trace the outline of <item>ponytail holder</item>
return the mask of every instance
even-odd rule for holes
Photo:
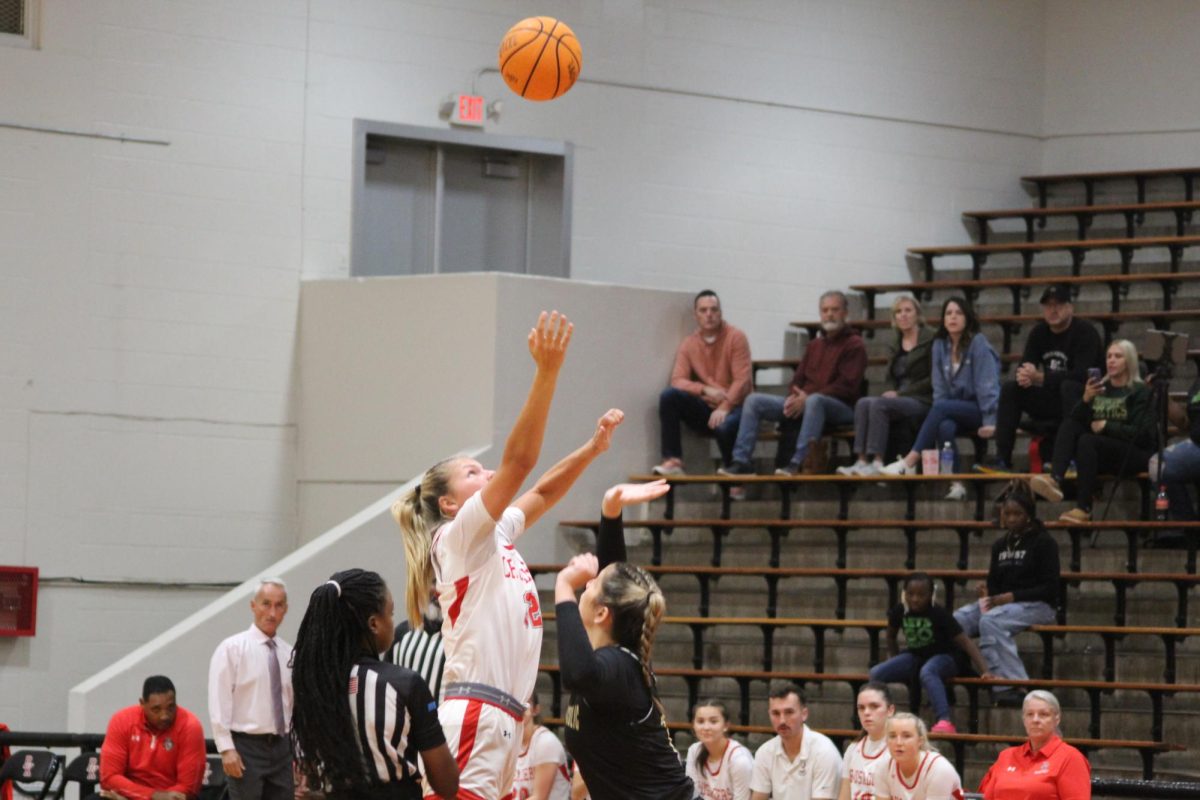
[[[326,581],[326,585],[333,585],[337,591],[337,595],[340,599],[342,592],[340,584],[336,581],[331,579]]]

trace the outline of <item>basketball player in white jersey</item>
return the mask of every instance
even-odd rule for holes
[[[841,786],[839,792],[839,800],[871,800],[875,797],[874,773],[878,764],[890,761],[885,732],[886,722],[896,711],[886,683],[870,682],[861,687],[857,695],[856,708],[864,736],[848,745],[844,754]]]
[[[750,783],[754,767],[754,756],[748,749],[729,736],[729,723],[727,707],[719,700],[703,700],[696,704],[692,719],[693,731],[698,739],[688,749],[686,759],[686,774],[693,781],[699,800],[751,800]]]
[[[550,731],[540,725],[540,706],[535,693],[527,704],[522,730],[522,749],[518,757],[514,782],[514,800],[570,800],[572,784],[566,751],[559,739]]]
[[[610,410],[601,419],[589,441],[545,473],[527,493],[516,495],[538,460],[552,398],[573,328],[564,315],[542,313],[527,339],[536,370],[528,396],[507,439],[499,466],[493,472],[472,458],[452,457],[429,468],[418,485],[394,505],[392,511],[401,529],[408,570],[406,601],[411,624],[419,625],[430,587],[435,585],[444,615],[442,632],[445,662],[439,720],[460,769],[458,800],[510,800],[525,702],[534,689],[542,640],[542,618],[535,583],[515,545],[518,538],[565,494],[591,461],[608,448],[612,430],[623,420],[622,411]]]
[[[911,713],[898,713],[889,719],[886,725],[888,748],[892,760],[877,764],[875,775],[875,800],[962,800],[964,795],[959,775],[949,761],[929,745],[924,721]]]

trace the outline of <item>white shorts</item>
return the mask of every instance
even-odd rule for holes
[[[479,699],[446,699],[439,707],[438,715],[451,755],[455,757],[459,770],[459,786],[457,800],[512,800],[513,783],[520,746],[520,722],[505,710]],[[436,800],[437,796],[426,782],[423,791],[426,798]]]

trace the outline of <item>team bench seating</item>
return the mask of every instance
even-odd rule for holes
[[[1200,245],[1200,236],[1156,237],[1053,241],[958,245],[908,248],[908,255],[920,258],[923,262],[925,281],[933,282],[935,273],[934,260],[947,256],[969,256],[972,262],[971,275],[974,280],[980,279],[982,269],[992,255],[1013,254],[1022,256],[1022,277],[1031,278],[1034,257],[1043,253],[1067,252],[1072,258],[1071,275],[1079,277],[1087,254],[1101,250],[1116,250],[1121,258],[1121,274],[1129,273],[1134,251],[1152,248],[1165,248],[1169,253],[1170,273],[1178,272],[1186,248]]]
[[[807,628],[813,636],[813,672],[825,673],[826,632],[832,630],[840,633],[849,630],[862,631],[868,638],[869,663],[878,663],[880,659],[880,633],[888,627],[885,619],[839,619],[804,617],[726,617],[668,616],[661,621],[665,625],[687,625],[693,634],[693,668],[704,669],[704,634],[707,629],[715,626],[759,628],[763,637],[763,672],[773,672],[775,632],[781,628]],[[1143,626],[1055,625],[1034,625],[1026,630],[1040,636],[1043,645],[1042,678],[1054,678],[1054,639],[1070,634],[1094,634],[1101,638],[1105,651],[1103,680],[1109,684],[1116,680],[1116,642],[1128,636],[1159,637],[1164,644],[1165,658],[1163,683],[1176,684],[1176,644],[1187,638],[1200,635],[1200,628]],[[556,614],[545,612],[542,619],[553,622]]]
[[[1047,208],[1047,189],[1054,185],[1075,183],[1084,185],[1086,200],[1084,205],[1094,205],[1095,194],[1094,190],[1097,183],[1102,183],[1131,180],[1135,183],[1138,204],[1145,203],[1147,180],[1177,178],[1184,182],[1184,200],[1191,202],[1194,198],[1194,187],[1196,178],[1200,176],[1200,167],[1177,167],[1177,168],[1111,171],[1022,176],[1020,180],[1025,183],[1032,184],[1037,195],[1039,208]]]
[[[1008,288],[1011,293],[1013,315],[1021,314],[1022,297],[1028,295],[1032,288],[1053,284],[1066,284],[1077,287],[1089,285],[1106,285],[1111,291],[1111,312],[1120,312],[1121,299],[1131,283],[1158,283],[1162,289],[1163,310],[1171,310],[1172,299],[1181,283],[1200,280],[1200,273],[1156,273],[1113,274],[1071,277],[1040,278],[987,279],[971,280],[941,279],[930,282],[922,281],[896,284],[852,285],[850,289],[862,293],[868,321],[876,319],[875,299],[878,294],[910,292],[927,301],[934,290],[960,289],[973,304],[982,290]]]
[[[688,708],[694,708],[701,697],[701,681],[716,679],[733,680],[738,686],[740,704],[738,722],[744,725],[750,722],[751,687],[756,681],[765,683],[788,682],[804,687],[810,684],[846,684],[854,696],[870,678],[868,673],[826,673],[724,669],[655,668],[655,676],[660,679],[682,679],[687,686]],[[1164,724],[1163,699],[1176,694],[1200,692],[1200,684],[1174,684],[1143,682],[1118,682],[1051,679],[1009,680],[1003,680],[1003,685],[1024,689],[1075,690],[1086,692],[1089,698],[1089,736],[1101,739],[1102,695],[1110,695],[1117,691],[1145,692],[1151,701],[1151,740],[1162,741]],[[951,685],[963,687],[968,695],[968,733],[979,732],[980,695],[999,683],[974,677],[956,677],[947,682]],[[557,665],[541,664],[538,670],[549,677],[552,687],[552,713],[559,715],[562,692],[561,676]],[[915,714],[920,708],[921,688],[918,680],[909,689],[910,704]],[[850,709],[850,725],[857,724],[855,712]]]
[[[1085,240],[1095,218],[1099,216],[1123,216],[1125,224],[1125,238],[1135,238],[1137,226],[1143,224],[1146,213],[1172,213],[1176,220],[1175,236],[1182,236],[1195,211],[1200,208],[1200,201],[1171,201],[1147,203],[1127,203],[1039,208],[1023,208],[969,211],[962,212],[962,217],[976,224],[978,243],[987,245],[990,232],[988,222],[1005,219],[1022,219],[1025,225],[1025,241],[1035,242],[1034,226],[1045,228],[1047,219],[1053,217],[1074,217],[1076,222],[1076,235],[1078,240]]]
[[[766,616],[773,617],[778,613],[780,581],[789,578],[827,578],[835,582],[837,594],[835,617],[845,619],[849,581],[878,579],[886,582],[888,595],[887,608],[894,607],[899,601],[902,581],[916,568],[911,564],[904,568],[784,567],[725,567],[718,565],[659,565],[644,567],[654,576],[683,575],[694,577],[698,584],[700,617],[710,616],[712,587],[724,576],[761,577],[767,586]],[[1068,572],[1061,572],[1057,615],[1059,623],[1065,623],[1068,606],[1068,588],[1083,583],[1112,583],[1116,596],[1114,624],[1120,626],[1126,624],[1128,591],[1139,583],[1171,584],[1177,591],[1176,627],[1187,627],[1189,591],[1200,583],[1200,576],[1186,573]],[[956,586],[986,579],[987,570],[959,568],[921,570],[934,579],[942,581],[946,608],[955,608]],[[533,564],[528,567],[533,575],[558,573],[564,565]],[[561,524],[585,527],[568,522]]]

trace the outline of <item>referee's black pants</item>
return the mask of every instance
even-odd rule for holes
[[[274,735],[251,735],[236,732],[232,734],[235,748],[241,757],[244,766],[242,778],[227,778],[227,784],[231,800],[292,800],[294,791],[291,748],[287,737]]]

